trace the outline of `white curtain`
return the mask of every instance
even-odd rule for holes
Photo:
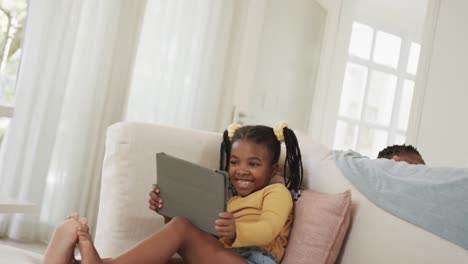
[[[13,198],[32,201],[37,204],[39,212],[35,214],[0,215],[0,235],[19,240],[48,240],[53,229],[68,213],[75,211],[88,216],[92,227],[96,218],[99,195],[101,166],[104,149],[105,130],[110,124],[120,120],[125,107],[125,101],[146,0],[75,0],[71,1],[55,0],[30,0],[21,65],[18,78],[15,113],[0,152],[0,192]]]
[[[223,86],[223,79],[231,34],[231,24],[236,4],[234,0],[155,0],[148,1],[132,77],[126,115],[127,120],[154,122],[173,126],[197,128],[207,130],[216,130]]]

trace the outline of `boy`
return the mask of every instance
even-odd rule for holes
[[[415,164],[413,165],[420,164],[425,165],[425,161],[423,159],[421,155],[417,150],[416,148],[411,145],[407,145],[403,144],[404,145],[398,145],[388,146],[378,153],[378,157],[376,158],[380,158],[391,159],[397,161],[404,161],[410,164]]]

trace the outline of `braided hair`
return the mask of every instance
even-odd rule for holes
[[[231,141],[228,135],[228,130],[224,131],[223,136],[223,141],[220,150],[220,170],[228,171],[232,144],[238,140],[244,139],[249,140],[257,144],[265,145],[272,155],[272,164],[278,163],[281,151],[281,144],[271,127],[260,125],[254,126],[243,126],[236,130]],[[292,194],[295,200],[299,195],[303,177],[303,172],[301,152],[299,146],[297,138],[293,131],[287,127],[283,127],[284,140],[286,147],[286,156],[284,166],[284,171],[283,176],[285,184]]]
[[[392,157],[399,154],[412,153],[421,156],[421,155],[416,148],[411,145],[407,145],[403,144],[404,145],[397,145],[389,146],[385,148],[378,153],[378,158],[392,159]]]

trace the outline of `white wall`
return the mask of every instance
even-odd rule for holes
[[[390,33],[394,33],[407,35],[417,40],[421,37],[422,29],[423,29],[426,15],[426,8],[428,0],[361,0],[357,0],[355,15],[360,22],[369,23],[382,29],[390,31]]]
[[[327,12],[322,47],[322,51],[313,101],[311,108],[311,113],[308,134],[317,141],[327,146],[332,146],[335,127],[338,114],[338,110],[347,55],[348,46],[356,0],[322,0],[318,2],[325,8]]]
[[[305,0],[296,0],[292,3],[280,0],[273,1],[269,0],[266,6],[255,71],[255,75],[251,84],[252,94],[248,108],[251,118],[249,123],[263,123],[272,125],[281,120],[286,120],[295,129],[306,132],[310,116],[310,107],[312,103],[319,60],[325,16],[325,12],[315,1]]]
[[[447,1],[441,0],[434,37],[433,48],[427,75],[427,82],[425,90],[420,123],[412,124],[410,128],[417,132],[416,143],[428,164],[434,166],[451,166],[468,167],[468,121],[465,115],[468,111],[468,31],[462,28],[468,24],[468,17],[465,13],[468,9],[468,0],[453,0]]]
[[[219,123],[221,129],[225,128],[233,119],[241,123],[272,125],[281,120],[287,120],[291,127],[305,132],[308,127],[309,118],[318,68],[325,16],[325,11],[315,1],[305,0],[296,0],[291,3],[280,0],[271,0],[247,1],[236,1],[229,55],[229,65],[225,73],[224,83],[228,90],[224,95],[223,112]],[[244,116],[231,116],[234,106],[242,110]]]

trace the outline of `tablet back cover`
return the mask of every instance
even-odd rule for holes
[[[181,216],[186,217],[193,224],[204,231],[216,235],[215,226],[215,221],[218,217],[218,213],[226,211],[226,202],[228,198],[228,193],[229,179],[226,172],[210,169],[169,155],[164,153],[156,153],[157,171],[157,181],[160,191],[160,196],[163,201],[163,206],[158,212],[169,217]]]

